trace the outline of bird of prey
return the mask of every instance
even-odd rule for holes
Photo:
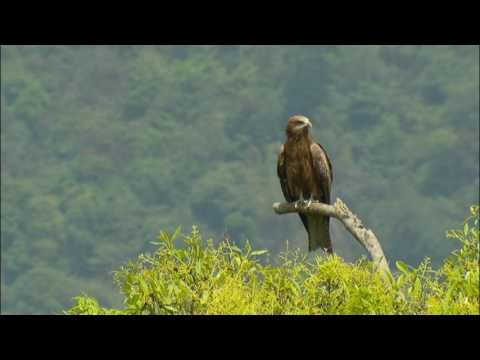
[[[310,206],[312,202],[330,203],[330,195],[333,178],[332,166],[325,149],[313,139],[308,131],[313,126],[307,117],[300,115],[296,115],[289,118],[286,130],[286,142],[282,146],[277,163],[277,172],[285,199],[289,202],[295,202],[296,207],[300,205]],[[329,229],[329,217],[315,214],[299,214],[300,218],[308,233],[308,250],[312,251],[321,248],[329,254],[333,253]]]

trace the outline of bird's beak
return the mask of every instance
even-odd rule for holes
[[[300,125],[300,129],[302,129],[306,127],[312,128],[312,125],[310,121],[309,120],[305,120],[301,126]]]

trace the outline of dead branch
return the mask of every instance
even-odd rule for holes
[[[360,244],[366,249],[374,263],[376,264],[379,270],[383,271],[390,272],[389,266],[380,244],[373,231],[364,227],[360,219],[354,214],[350,210],[342,200],[338,198],[333,205],[322,203],[312,203],[308,208],[302,204],[296,208],[294,203],[273,203],[273,209],[277,214],[298,213],[320,214],[338,219]]]

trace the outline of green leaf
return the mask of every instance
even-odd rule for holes
[[[414,287],[415,295],[420,296],[420,294],[422,287],[421,283],[420,278],[417,277],[416,281],[415,282]]]
[[[231,249],[236,252],[238,253],[242,253],[242,250],[236,246],[232,245],[234,246],[231,246]]]
[[[197,275],[201,274],[202,267],[202,263],[201,260],[198,260],[196,263],[195,267],[195,271]]]
[[[408,267],[408,265],[401,261],[396,261],[396,266],[401,272],[405,274],[409,274]]]
[[[234,260],[238,267],[242,266],[241,265],[241,259],[239,257],[235,257]]]
[[[202,303],[206,303],[208,299],[209,295],[209,291],[207,290],[205,291],[204,291],[202,295],[201,300]]]
[[[171,241],[173,245],[174,240],[177,238],[181,231],[181,226],[178,226],[174,233],[171,237]]]
[[[268,250],[256,250],[258,251],[254,251],[250,254],[253,256],[258,256],[268,253]]]
[[[174,307],[170,305],[163,305],[163,306],[165,309],[175,313],[179,311]]]

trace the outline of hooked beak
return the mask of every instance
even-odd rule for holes
[[[306,127],[311,128],[312,128],[312,124],[309,119],[304,116],[298,116],[295,118],[296,117],[292,117],[293,120],[296,125],[292,128],[296,131],[299,131],[305,129]]]
[[[311,122],[307,119],[307,120],[303,122],[304,123],[299,126],[300,129],[304,129],[306,127],[312,128],[312,126]]]

